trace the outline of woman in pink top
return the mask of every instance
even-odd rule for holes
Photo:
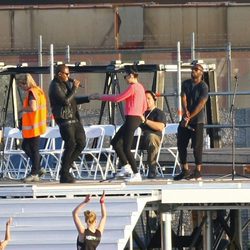
[[[130,182],[142,180],[140,173],[138,173],[136,162],[133,153],[132,154],[131,149],[133,142],[134,134],[135,130],[139,127],[142,122],[141,117],[147,109],[147,105],[144,86],[138,82],[138,74],[135,67],[131,67],[125,72],[128,73],[124,77],[128,84],[129,85],[127,89],[121,93],[116,95],[100,95],[98,99],[105,101],[118,102],[125,101],[125,121],[112,140],[111,143],[115,150],[119,158],[122,167],[118,175],[124,177],[130,174],[130,178],[126,180]]]

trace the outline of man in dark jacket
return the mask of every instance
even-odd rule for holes
[[[85,132],[82,125],[80,120],[80,116],[78,111],[77,104],[88,103],[90,100],[88,96],[82,97],[75,97],[76,92],[80,84],[79,80],[69,78],[69,68],[64,64],[62,64],[57,66],[55,70],[55,76],[50,85],[49,90],[49,96],[52,112],[56,123],[59,127],[61,136],[65,143],[64,150],[62,158],[60,174],[60,183],[72,183],[76,181],[69,172],[69,171],[73,163],[78,157],[85,146],[86,142]]]

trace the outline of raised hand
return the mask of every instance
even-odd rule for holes
[[[11,216],[6,223],[7,226],[8,224],[8,226],[12,224],[13,221]]]
[[[103,204],[105,201],[105,191],[103,189],[103,193],[100,199],[100,203]]]
[[[84,202],[87,203],[90,201],[90,195],[87,195],[85,198]]]

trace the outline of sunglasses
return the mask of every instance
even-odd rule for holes
[[[66,75],[67,76],[69,76],[70,73],[64,72],[60,72]]]
[[[199,70],[203,72],[204,71],[200,68],[192,68],[192,71],[199,71]]]

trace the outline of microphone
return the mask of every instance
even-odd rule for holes
[[[195,129],[189,125],[188,125],[184,128],[186,128],[192,131],[195,131]]]
[[[70,82],[74,83],[75,79],[73,79],[69,77],[68,80]],[[79,84],[80,89],[81,88],[85,88],[85,86],[81,84]]]
[[[184,118],[183,118],[180,123],[181,126],[189,130],[194,131],[196,130],[191,126],[188,124],[187,125],[187,120]]]

